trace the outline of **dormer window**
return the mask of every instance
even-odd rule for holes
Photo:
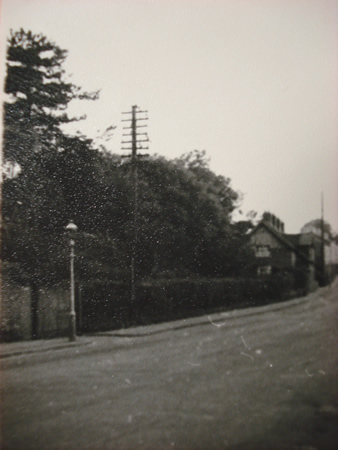
[[[269,246],[257,246],[256,249],[256,257],[271,257],[270,250]]]

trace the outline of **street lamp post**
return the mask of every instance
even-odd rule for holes
[[[70,302],[69,325],[69,341],[76,341],[76,323],[75,300],[75,287],[74,264],[74,259],[75,255],[74,248],[75,244],[74,235],[77,230],[77,226],[71,221],[66,227],[66,231],[68,231],[70,236],[70,242],[69,240],[70,248]]]

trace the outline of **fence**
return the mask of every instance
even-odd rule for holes
[[[127,283],[92,281],[82,282],[81,288],[77,290],[76,300],[77,328],[78,332],[92,332],[124,328],[131,326],[162,322],[224,310],[256,306],[287,299],[306,293],[303,289],[296,291],[297,281],[293,273],[286,273],[265,279],[258,278],[234,279],[191,279],[151,280],[137,284],[135,304],[131,304],[130,287]],[[2,285],[1,340],[13,340],[37,338],[49,338],[67,335],[69,319],[69,283],[61,283],[55,286],[37,287],[22,281],[15,280],[5,274]]]

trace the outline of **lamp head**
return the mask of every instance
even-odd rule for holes
[[[77,225],[71,221],[66,227],[65,226],[66,231],[71,232],[76,232],[78,229]]]

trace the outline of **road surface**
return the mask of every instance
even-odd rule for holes
[[[189,320],[184,322],[185,327],[135,335],[127,330],[119,335],[92,336],[88,345],[2,358],[1,404],[2,416],[2,448],[49,449],[189,448],[200,449],[336,449],[337,437],[337,377],[336,367],[337,285],[319,291],[306,298],[276,306],[206,316],[199,325],[191,326]]]

